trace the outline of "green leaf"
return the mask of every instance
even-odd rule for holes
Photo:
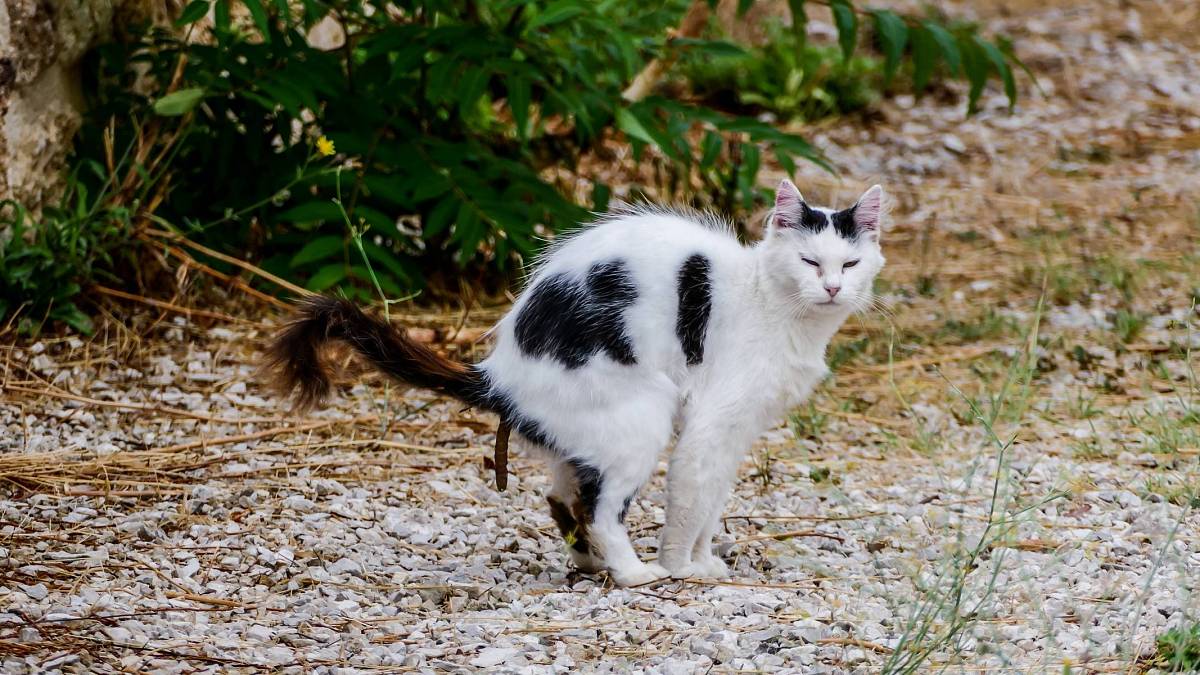
[[[702,154],[699,166],[701,170],[706,170],[713,165],[719,156],[723,145],[723,140],[720,134],[714,131],[707,131],[701,145]]]
[[[398,258],[396,254],[370,241],[364,240],[362,244],[365,252],[372,260],[381,264],[406,285],[412,285],[412,270],[406,267]]]
[[[200,87],[190,87],[173,92],[156,100],[153,105],[154,112],[162,116],[181,116],[191,111],[204,97],[206,93],[205,89]]]
[[[593,183],[592,200],[592,211],[598,213],[602,213],[607,210],[611,196],[611,190],[608,185],[598,181]],[[2,316],[3,312],[0,312],[0,316]]]
[[[374,231],[398,241],[402,236],[396,226],[395,219],[378,210],[366,205],[360,203],[356,208],[353,217],[365,221]]]
[[[1014,109],[1017,96],[1016,86],[1012,71],[1004,55],[996,45],[976,36],[974,41],[981,49],[1003,81],[1005,93],[1008,99],[1010,112]]]
[[[1034,72],[1018,57],[1010,40],[1003,36],[998,36],[996,41],[1000,49],[1010,62],[1018,66],[1027,76],[1042,95],[1046,97],[1046,93],[1042,88]]]
[[[257,86],[269,95],[267,101],[273,102],[278,104],[294,118],[300,117],[303,105],[300,99],[291,88],[284,84],[279,82],[273,82],[269,80],[264,80],[257,83]]]
[[[78,308],[72,301],[65,304],[57,306],[50,314],[51,318],[61,321],[83,334],[88,335],[92,334],[93,330],[93,324],[90,318],[81,311]]]
[[[960,50],[963,57],[963,63],[969,86],[968,114],[973,114],[978,111],[978,102],[985,87],[989,72],[989,67],[987,59],[979,45],[972,39],[964,38],[960,44]]]
[[[931,78],[937,54],[937,44],[931,33],[923,27],[918,27],[911,32],[912,47],[913,73],[913,85],[915,92],[919,95],[925,90]]]
[[[687,163],[690,158],[675,142],[681,135],[673,135],[669,127],[673,120],[679,120],[678,115],[669,115],[666,127],[662,126],[655,115],[655,99],[648,99],[629,108],[618,111],[618,126],[635,138],[652,144],[668,157],[680,163]],[[628,117],[622,120],[621,112],[627,112]],[[668,109],[668,112],[678,113],[680,111]],[[623,124],[629,124],[628,130]]]
[[[346,279],[347,273],[346,265],[340,262],[338,263],[330,264],[323,267],[310,277],[306,285],[306,289],[316,292],[323,291]]]
[[[529,108],[531,100],[531,84],[529,79],[523,75],[517,74],[509,77],[506,81],[508,101],[518,137],[524,142],[528,137],[529,131]]]
[[[316,261],[325,259],[337,254],[341,254],[344,247],[344,239],[340,236],[328,235],[311,240],[290,260],[290,267],[295,268]]]
[[[638,118],[627,108],[621,108],[616,111],[615,116],[618,128],[631,137],[648,144],[655,144],[654,140]]]
[[[796,165],[795,161],[791,155],[785,151],[777,147],[775,149],[775,154],[777,161],[784,169],[790,177],[795,175]]]
[[[847,0],[832,0],[831,7],[838,33],[839,42],[845,60],[849,60],[852,55],[856,45],[858,24],[857,16],[854,9]]]
[[[674,38],[670,40],[670,45],[709,54],[715,57],[746,57],[750,54],[741,47],[733,43],[722,40],[711,40],[691,38]]]
[[[788,0],[789,9],[792,16],[792,31],[795,42],[795,47],[797,55],[801,55],[807,40],[807,17],[805,9],[805,0]]]
[[[458,84],[458,94],[459,116],[464,119],[471,119],[476,105],[487,89],[491,75],[490,71],[476,67],[469,70],[462,78]]]
[[[445,176],[435,171],[431,171],[427,174],[415,177],[410,185],[412,202],[417,203],[428,201],[449,191],[452,185],[451,181]]]
[[[931,21],[925,21],[922,25],[931,35],[938,46],[952,76],[956,76],[960,73],[962,59],[960,51],[954,36],[943,27]]]
[[[737,9],[737,15],[739,18],[745,15],[747,11],[751,8],[754,3],[754,0],[738,0]]]
[[[902,57],[908,40],[908,29],[903,19],[890,10],[876,10],[871,13],[875,31],[880,41],[882,50],[885,56],[885,75],[886,83],[890,84]]]
[[[328,200],[316,200],[295,206],[275,216],[277,221],[298,222],[308,222],[341,221],[343,217],[339,206]]]
[[[483,233],[483,225],[475,206],[468,202],[463,202],[460,206],[455,221],[450,241],[457,242],[461,249],[459,257],[461,262],[465,263],[473,255]]]
[[[269,44],[271,41],[271,36],[269,28],[269,18],[261,0],[243,0],[264,41]]]
[[[448,227],[455,212],[457,201],[452,195],[441,200],[430,212],[423,222],[423,236],[427,239],[435,237],[445,231]]]
[[[549,6],[529,23],[528,30],[534,30],[562,22],[584,13],[585,9],[580,3],[588,0],[560,0]]]
[[[179,17],[174,23],[175,27],[181,27],[195,22],[206,16],[210,6],[209,0],[193,0],[184,8]]]
[[[231,23],[229,3],[233,0],[215,0],[214,17],[214,25],[218,32],[225,33],[229,31]]]

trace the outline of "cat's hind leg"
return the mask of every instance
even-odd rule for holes
[[[554,386],[525,397],[525,415],[538,420],[554,460],[572,471],[579,500],[565,502],[588,545],[593,562],[602,563],[618,586],[639,585],[667,576],[661,566],[640,561],[622,522],[635,494],[649,478],[670,441],[678,398],[677,388],[667,376],[651,371],[642,371],[615,364],[598,363],[574,373],[571,380],[557,379]]]
[[[578,477],[580,496],[576,520],[587,524],[584,528],[594,556],[602,560],[616,584],[622,586],[635,586],[651,582],[668,576],[667,570],[658,564],[642,562],[637,556],[624,525],[625,515],[636,492],[649,477],[657,463],[658,451],[647,448],[644,454],[627,455],[627,461],[609,464],[602,469],[579,460],[570,460]]]
[[[585,573],[594,573],[604,569],[603,561],[592,554],[586,530],[576,519],[575,514],[579,509],[579,490],[575,468],[566,462],[555,459],[551,461],[552,473],[552,484],[546,498],[550,508],[551,516],[563,537],[570,557],[576,568]]]

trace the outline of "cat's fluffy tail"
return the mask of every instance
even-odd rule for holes
[[[348,300],[324,296],[316,296],[302,301],[295,318],[278,333],[268,347],[263,369],[282,396],[294,395],[296,409],[303,411],[325,402],[332,388],[330,367],[323,353],[329,341],[341,341],[380,371],[402,382],[429,389],[475,404],[483,388],[481,373],[470,365],[443,357],[431,349],[409,338],[406,333],[380,318],[369,315]]]

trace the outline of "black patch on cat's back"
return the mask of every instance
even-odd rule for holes
[[[704,344],[712,307],[711,272],[711,261],[703,254],[694,254],[686,259],[680,269],[677,277],[678,305],[676,332],[685,356],[687,365],[692,366],[700,364],[703,360],[704,352]]]
[[[515,336],[522,351],[532,357],[549,356],[561,362],[568,370],[582,367],[597,353],[602,351],[613,360],[624,365],[634,365],[636,361],[631,340],[625,332],[624,312],[637,298],[637,290],[625,262],[619,259],[592,265],[584,279],[577,279],[566,273],[552,275],[538,282],[530,292],[530,297],[516,318]]]

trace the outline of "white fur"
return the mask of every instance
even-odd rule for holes
[[[739,465],[752,443],[792,407],[803,401],[827,372],[824,356],[828,342],[848,315],[870,305],[872,280],[883,264],[876,231],[853,244],[827,228],[819,234],[770,226],[763,242],[744,248],[717,219],[655,208],[624,211],[557,243],[534,272],[530,287],[547,275],[562,273],[582,276],[596,262],[623,259],[636,283],[637,299],[624,313],[625,328],[634,348],[636,365],[621,365],[599,352],[583,367],[569,371],[551,357],[530,358],[518,347],[513,325],[529,295],[524,295],[496,328],[496,348],[480,366],[512,399],[521,413],[537,421],[559,450],[600,470],[618,489],[603,491],[589,535],[600,559],[571,552],[580,568],[605,566],[619,585],[636,585],[666,576],[722,576],[726,565],[711,552],[711,542]],[[677,441],[669,465],[667,517],[656,565],[640,562],[618,517],[625,496],[632,495],[648,479],[673,437]],[[711,260],[712,306],[701,364],[688,367],[675,329],[678,306],[677,277],[685,258],[699,252]],[[551,493],[572,503],[571,471],[562,457],[552,457],[556,478]],[[825,287],[833,281],[842,288],[831,305]],[[782,189],[780,208],[794,208],[788,201],[790,181]],[[843,263],[859,259],[858,266],[843,270]],[[804,257],[821,263],[819,269],[804,262]]]

